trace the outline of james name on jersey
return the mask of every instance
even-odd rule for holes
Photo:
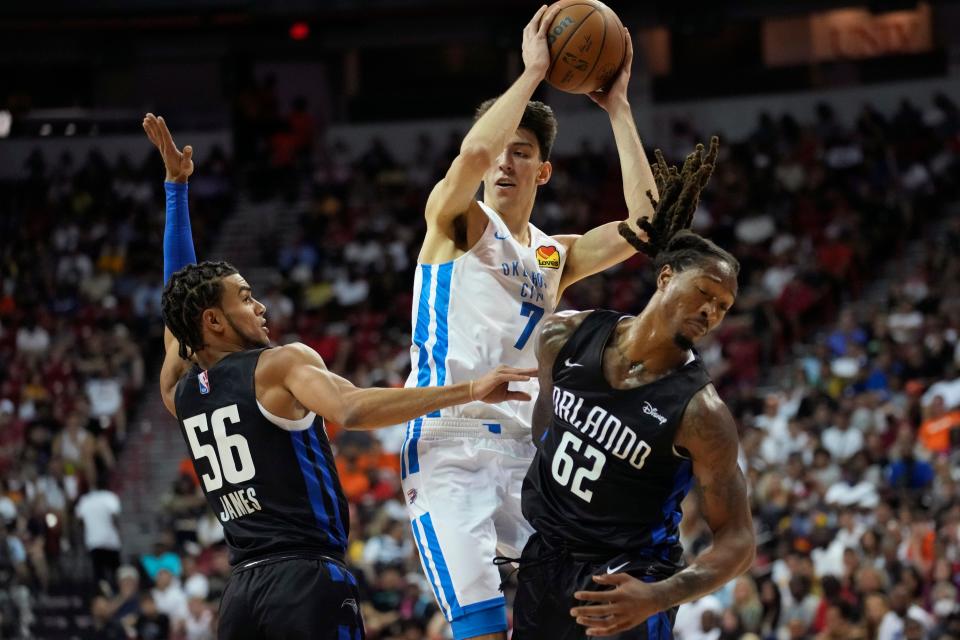
[[[256,496],[255,488],[250,487],[248,488],[230,492],[218,497],[224,509],[217,514],[221,522],[226,522],[249,515],[257,511],[261,511],[262,507]]]
[[[581,432],[585,436],[594,442],[604,450],[627,462],[636,469],[642,469],[646,460],[652,449],[647,442],[639,438],[632,427],[623,423],[621,419],[599,406],[584,406],[584,399],[569,391],[554,386],[552,396],[555,416]],[[661,425],[667,420],[648,402],[644,402],[643,412]]]

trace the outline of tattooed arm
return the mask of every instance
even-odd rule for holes
[[[713,545],[698,556],[690,566],[661,582],[645,583],[624,573],[593,576],[596,583],[614,587],[608,591],[582,591],[575,594],[576,599],[600,603],[572,608],[571,614],[585,627],[587,636],[606,636],[635,627],[657,613],[696,599],[715,590],[750,567],[755,555],[755,540],[744,478],[737,464],[738,439],[735,421],[711,384],[697,394],[689,403],[675,439],[675,445],[689,452],[701,495],[702,513],[713,533]]]
[[[539,446],[541,436],[548,427],[553,414],[552,390],[553,386],[552,371],[558,353],[583,320],[590,312],[561,312],[550,316],[543,322],[535,344],[535,352],[538,362],[538,375],[540,386],[537,398],[535,402],[532,420],[532,435],[534,444]]]
[[[694,600],[717,589],[731,579],[745,572],[752,564],[755,554],[755,540],[745,481],[737,462],[739,443],[736,425],[728,409],[719,396],[713,386],[709,385],[694,397],[689,404],[675,440],[676,445],[690,453],[701,499],[701,512],[713,532],[713,544],[696,558],[690,566],[659,584],[667,602],[667,608]]]

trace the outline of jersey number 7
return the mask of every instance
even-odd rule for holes
[[[532,334],[533,330],[544,314],[544,308],[526,301],[521,304],[520,315],[528,317],[528,321],[522,332],[516,342],[514,346],[517,350],[522,350]]]

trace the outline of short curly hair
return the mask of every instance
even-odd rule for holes
[[[239,273],[234,266],[224,261],[205,261],[198,264],[189,264],[173,274],[167,283],[162,294],[161,311],[164,323],[179,342],[179,354],[181,358],[188,359],[206,346],[203,340],[201,318],[204,310],[220,305],[224,291],[223,278]]]

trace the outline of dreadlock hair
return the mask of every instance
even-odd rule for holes
[[[528,101],[518,127],[530,130],[535,136],[539,145],[540,159],[544,162],[548,160],[557,134],[557,121],[552,108],[540,101]],[[478,106],[475,113],[474,121],[479,120],[499,98],[492,98],[485,101]]]
[[[198,264],[188,264],[172,275],[166,285],[162,294],[161,311],[164,323],[179,342],[179,356],[185,360],[206,346],[203,341],[201,317],[204,310],[220,304],[224,288],[222,278],[239,273],[235,267],[224,261],[205,261]]]
[[[658,274],[664,265],[669,265],[674,272],[678,273],[692,266],[705,267],[710,260],[718,260],[727,263],[733,271],[735,278],[739,271],[740,266],[738,261],[734,256],[711,241],[687,229],[678,232],[670,238],[668,245],[653,259],[654,271]]]
[[[637,224],[647,235],[647,241],[642,241],[624,220],[618,227],[619,233],[636,249],[651,258],[655,258],[669,247],[672,238],[681,231],[689,228],[702,191],[712,174],[719,147],[719,140],[715,135],[710,142],[710,147],[705,157],[703,144],[698,144],[693,152],[688,155],[681,170],[667,164],[660,149],[655,150],[656,161],[652,167],[655,182],[660,198],[659,203],[648,189],[646,194],[654,209],[653,219],[641,218]]]

